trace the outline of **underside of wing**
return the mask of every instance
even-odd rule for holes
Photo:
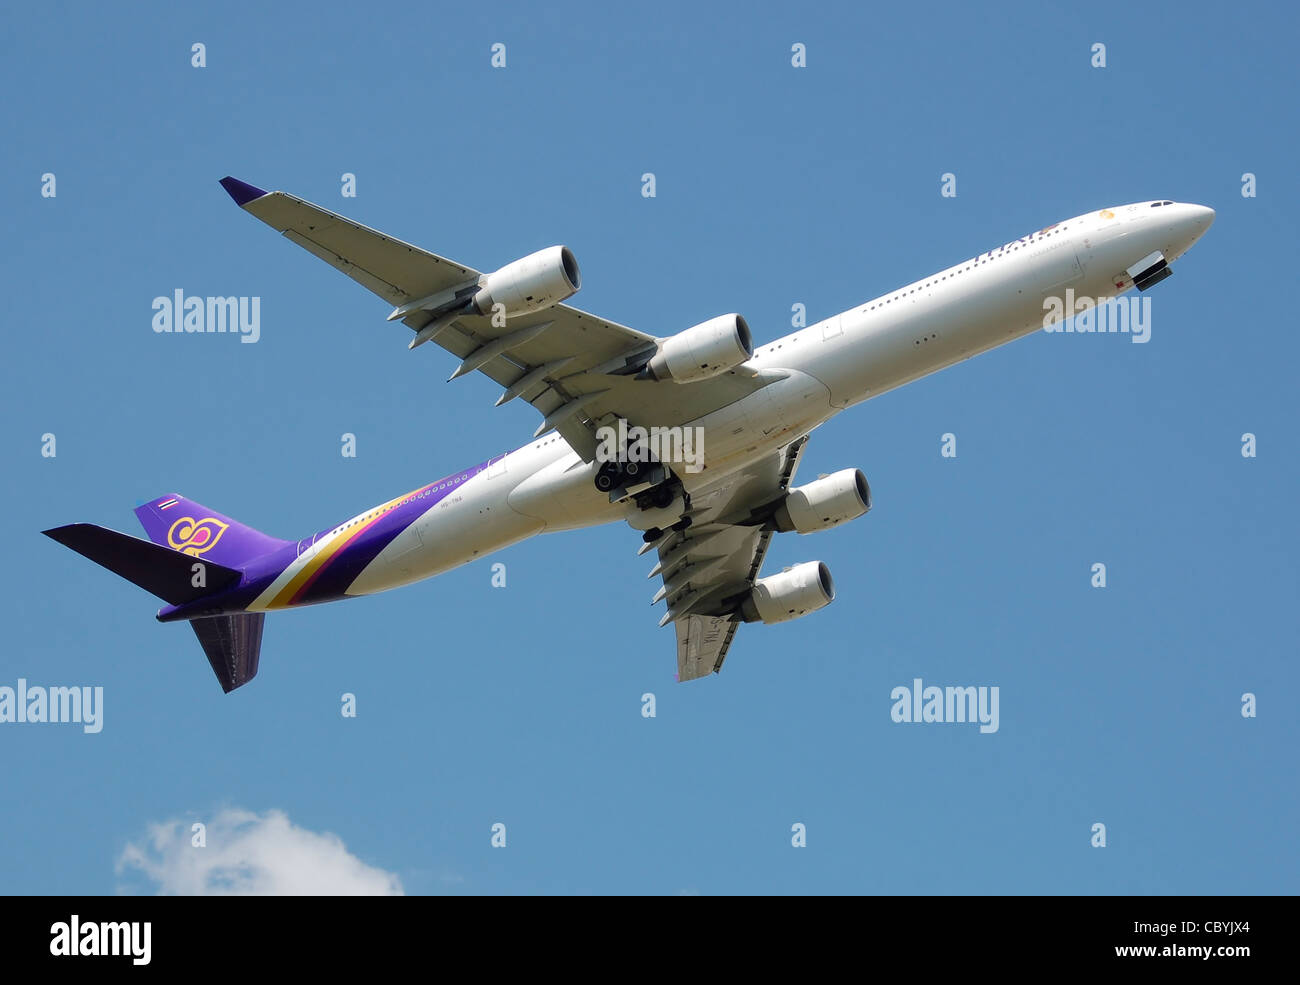
[[[291,240],[393,305],[398,305],[479,278],[478,272],[367,227],[284,192],[267,192],[228,176],[221,183],[238,205]]]
[[[365,226],[285,192],[268,192],[229,176],[220,183],[240,207],[394,306],[388,320],[400,320],[412,330],[411,348],[430,340],[460,360],[450,379],[479,371],[503,387],[497,405],[520,397],[535,406],[544,419],[536,434],[555,428],[587,462],[595,458],[598,421],[616,416],[641,426],[673,426],[693,420],[744,397],[781,377],[737,368],[697,384],[648,379],[638,373],[656,353],[660,339],[557,302],[542,289],[540,300],[529,293],[534,280],[545,288],[550,260],[563,267],[552,272],[569,279],[568,289],[553,296],[563,298],[576,291],[581,279],[573,256],[563,247],[553,247],[486,274]],[[487,307],[498,293],[512,303]]]
[[[695,680],[719,671],[740,622],[736,616],[724,617],[688,615],[676,623],[677,647],[677,676],[679,681]]]
[[[653,601],[667,601],[668,609],[660,623],[675,623],[679,682],[696,679],[719,671],[742,619],[740,605],[753,589],[774,531],[752,521],[754,513],[781,497],[792,480],[807,441],[805,436],[712,487],[702,490],[692,501],[692,525],[663,535],[658,544],[658,562],[650,574],[660,576],[663,584]]]

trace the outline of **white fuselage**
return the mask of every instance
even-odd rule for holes
[[[1091,213],[1051,226],[757,348],[745,370],[780,370],[787,376],[690,424],[703,429],[704,471],[679,475],[688,492],[784,446],[850,406],[1044,327],[1045,299],[1062,296],[1069,287],[1076,297],[1108,298],[1133,288],[1126,270],[1157,250],[1170,264],[1184,254],[1209,226],[1214,212],[1197,205],[1141,203]],[[347,594],[368,594],[430,577],[539,533],[625,520],[629,507],[613,503],[593,486],[594,466],[586,463],[554,432],[512,452],[434,506],[378,555],[350,587]]]

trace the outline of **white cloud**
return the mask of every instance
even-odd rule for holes
[[[117,873],[136,869],[156,885],[160,894],[195,895],[403,895],[398,875],[368,865],[347,851],[342,839],[331,833],[319,833],[294,825],[283,811],[272,809],[263,814],[227,807],[205,822],[206,847],[192,846],[191,821],[177,819],[149,825],[145,839],[128,844],[117,861]]]

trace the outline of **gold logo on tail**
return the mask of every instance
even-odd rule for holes
[[[176,520],[169,529],[167,536],[168,545],[174,549],[190,555],[198,556],[205,553],[215,546],[229,525],[212,517],[196,520],[191,517],[181,517]]]

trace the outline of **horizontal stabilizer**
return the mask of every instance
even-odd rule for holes
[[[242,578],[239,571],[112,530],[88,523],[77,523],[42,531],[46,535],[173,605],[181,605],[229,587]],[[196,565],[202,565],[202,571],[195,571]]]
[[[191,624],[223,689],[226,694],[251,680],[257,674],[265,614],[261,613],[245,613],[195,619]]]

